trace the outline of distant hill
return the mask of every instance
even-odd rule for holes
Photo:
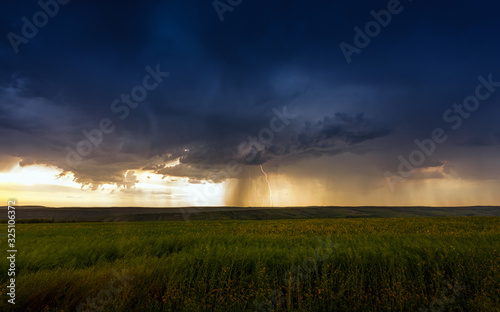
[[[63,222],[102,221],[106,222],[129,221],[160,221],[223,220],[255,220],[333,218],[357,218],[364,217],[368,218],[379,217],[415,217],[470,216],[500,216],[500,207],[494,206],[452,207],[363,207],[278,207],[274,208],[266,207],[186,207],[174,208],[100,207],[96,208],[74,207],[54,208],[39,206],[16,206],[16,221],[21,222]],[[7,215],[6,211],[7,206],[1,207],[3,217]],[[1,218],[4,223],[6,218]]]

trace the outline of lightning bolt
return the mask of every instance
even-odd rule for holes
[[[269,196],[270,206],[273,207],[272,192],[272,190],[269,182],[267,173],[264,170],[262,165],[260,165],[260,168],[262,172],[265,176],[266,181],[268,186],[269,192]]]

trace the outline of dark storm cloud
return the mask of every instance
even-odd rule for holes
[[[287,107],[298,112],[299,117],[253,160],[246,164],[259,164],[289,158],[338,153],[399,131],[406,131],[409,135],[393,141],[391,153],[400,151],[413,142],[415,135],[424,134],[440,124],[443,110],[473,91],[476,76],[491,73],[500,81],[499,44],[495,39],[500,26],[496,13],[499,6],[493,1],[451,5],[426,1],[401,2],[406,8],[348,65],[338,46],[341,41],[352,41],[355,26],[364,27],[372,18],[368,12],[385,8],[388,1],[341,2],[335,1],[306,2],[302,1],[245,1],[220,21],[210,2],[186,1],[68,2],[28,44],[19,45],[19,53],[15,54],[6,36],[10,32],[21,33],[23,15],[29,18],[41,8],[34,1],[4,1],[0,6],[0,33],[4,35],[0,45],[0,134],[1,154],[21,157],[24,164],[41,163],[56,165],[66,171],[73,171],[78,182],[90,184],[131,183],[124,176],[126,170],[149,168],[163,174],[186,176],[198,180],[209,179],[231,159],[238,158],[238,144],[267,125],[273,108]],[[123,121],[109,109],[111,102],[142,81],[146,67],[157,64],[171,74]],[[101,118],[111,118],[117,129],[105,135],[102,144],[75,169],[65,162],[67,145],[74,147],[84,137],[81,130],[97,128]],[[469,124],[484,127],[483,136],[492,136],[500,131],[492,116],[500,111],[499,106],[485,105]],[[482,143],[464,128],[463,144]],[[164,163],[181,158],[181,165],[165,168]]]
[[[352,146],[363,142],[382,137],[390,134],[391,130],[383,126],[377,126],[360,114],[353,116],[343,113],[337,113],[333,118],[328,116],[315,122],[308,121],[303,124],[298,130],[292,131],[289,140],[280,145],[279,143],[270,147],[269,152],[275,156],[295,156],[299,155],[304,156],[310,155],[335,154],[347,149]]]
[[[310,156],[318,156],[324,154],[336,154],[350,150],[351,146],[388,135],[391,131],[384,127],[378,126],[360,114],[353,116],[339,113],[332,117],[326,117],[314,122],[308,121],[304,122],[296,121],[289,124],[282,132],[276,134],[271,142],[261,141],[255,137],[255,144],[250,144],[246,138],[230,133],[225,134],[226,140],[214,140],[210,142],[201,142],[192,146],[189,150],[175,153],[181,164],[173,167],[156,166],[144,168],[160,173],[174,176],[187,176],[197,179],[204,179],[220,182],[223,177],[221,173],[230,161],[237,161],[243,165],[258,165],[270,162],[278,162],[285,159],[289,162]],[[246,146],[250,149],[239,149],[240,145]],[[239,137],[240,141],[226,139]],[[171,160],[173,155],[168,155]]]

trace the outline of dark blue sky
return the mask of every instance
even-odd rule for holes
[[[366,180],[383,181],[386,171],[398,175],[399,155],[406,157],[416,148],[414,140],[430,138],[433,128],[443,128],[449,138],[418,167],[420,171],[406,179],[454,178],[469,181],[498,181],[500,171],[497,160],[500,135],[498,92],[493,92],[454,130],[456,112],[449,113],[448,123],[443,117],[446,111],[475,93],[479,76],[500,82],[499,3],[495,1],[400,1],[400,14],[392,14],[390,22],[348,63],[339,46],[343,42],[354,46],[355,27],[362,29],[375,18],[369,12],[387,10],[390,1],[242,1],[220,19],[212,1],[72,1],[61,6],[34,37],[14,48],[10,32],[22,37],[23,16],[32,22],[34,14],[42,9],[36,1],[5,0],[0,5],[0,153],[0,160],[13,156],[23,159],[23,164],[49,164],[74,173],[78,182],[96,184],[121,182],[125,171],[147,168],[163,174],[220,182],[222,178],[213,175],[234,158],[245,168],[263,164],[271,168],[290,168],[289,175],[341,179],[350,174],[349,169],[338,176],[326,167],[336,168],[349,155],[365,155],[371,169],[347,162],[360,185]],[[249,161],[237,150],[240,144],[267,126],[274,115],[273,108],[281,112],[284,106],[297,116]],[[148,66],[170,73],[123,120],[109,106],[143,82]],[[75,149],[85,137],[81,130],[97,129],[102,118],[109,118],[115,128],[74,167],[67,163],[68,147]],[[164,163],[179,158],[180,165],[164,168]],[[362,189],[378,189],[380,184],[374,182]],[[323,165],[313,165],[315,159]]]

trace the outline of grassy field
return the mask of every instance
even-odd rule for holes
[[[17,284],[16,311],[75,311],[79,308],[83,311],[344,311],[500,311],[500,217],[420,217],[416,218],[378,218],[236,221],[193,221],[189,223],[179,221],[157,222],[18,224],[16,228],[17,256]],[[7,276],[2,272],[0,311],[15,310],[6,302]],[[0,271],[7,272],[8,264],[3,256]]]

